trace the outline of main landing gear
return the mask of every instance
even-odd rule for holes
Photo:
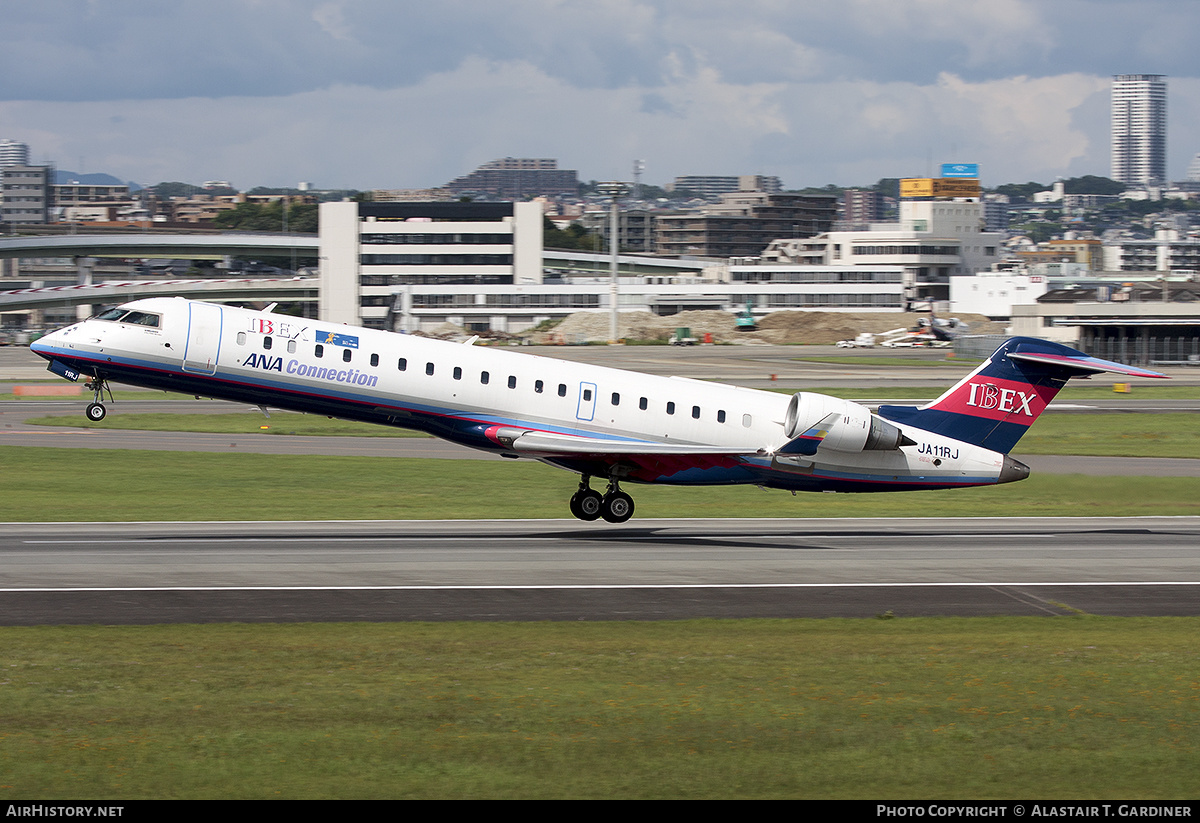
[[[86,407],[85,414],[89,421],[96,422],[103,420],[106,415],[106,408],[102,402],[105,390],[107,390],[110,402],[114,402],[111,389],[103,376],[98,374],[89,382],[85,383],[85,387],[93,392],[93,402]]]
[[[612,523],[621,523],[630,519],[634,511],[634,502],[629,495],[619,490],[618,481],[611,478],[604,496],[589,487],[590,475],[582,475],[578,491],[570,499],[570,512],[580,520],[592,521],[602,517],[606,521]]]

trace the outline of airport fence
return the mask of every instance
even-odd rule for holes
[[[1162,365],[1191,365],[1200,366],[1200,336],[1157,336],[1153,337],[1096,337],[1084,340],[1079,347],[1085,353],[1095,357],[1131,365],[1147,366]]]
[[[991,335],[961,335],[954,338],[953,343],[953,350],[956,358],[983,360],[987,358],[1008,339],[1009,335]]]
[[[1179,365],[1200,366],[1200,336],[1163,336],[1159,337],[1085,337],[1076,347],[1087,355],[1127,365],[1146,366],[1160,366]],[[956,358],[971,359],[986,359],[1009,337],[1002,335],[964,335],[954,339],[954,351]]]

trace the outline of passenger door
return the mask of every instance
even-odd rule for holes
[[[581,382],[579,390],[579,397],[577,407],[577,419],[583,421],[592,421],[594,417],[596,402],[596,385],[592,383]]]
[[[222,309],[218,305],[203,303],[189,303],[189,321],[187,341],[184,354],[182,367],[184,371],[207,375],[214,374],[218,363],[222,326]]]

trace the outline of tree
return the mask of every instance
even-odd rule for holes
[[[1027,201],[1037,192],[1048,190],[1049,186],[1033,181],[1022,184],[1018,184],[1012,183],[999,186],[994,189],[995,193],[1006,195],[1015,200],[1023,201]]]
[[[597,248],[597,236],[588,232],[583,226],[577,223],[573,223],[565,230],[559,230],[548,217],[544,217],[543,229],[544,233],[543,245],[547,248],[574,249],[592,251]]]
[[[1071,178],[1064,181],[1064,193],[1073,194],[1119,195],[1127,188],[1124,184],[1105,177],[1090,175],[1086,175],[1079,177]]]
[[[161,182],[148,188],[159,197],[165,199],[173,197],[188,197],[200,191],[201,187],[192,184],[175,181],[169,182]]]
[[[900,178],[882,178],[876,183],[869,188],[880,193],[881,195],[895,199],[899,199]]]
[[[239,204],[236,208],[222,212],[213,220],[217,227],[228,230],[279,232],[283,232],[283,201],[274,201],[266,204],[246,203]],[[309,204],[290,204],[288,209],[287,228],[289,233],[316,233],[318,229],[318,206]]]

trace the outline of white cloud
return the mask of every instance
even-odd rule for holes
[[[778,173],[787,185],[871,183],[880,177],[923,174],[944,160],[978,160],[991,183],[1107,171],[1107,87],[1111,73],[1143,70],[1171,74],[1171,168],[1195,152],[1197,70],[1190,45],[1200,33],[1195,0],[909,0],[845,0],[839,3],[701,0],[538,0],[501,4],[462,0],[420,5],[368,0],[211,0],[205,3],[90,4],[86,15],[68,15],[63,0],[12,3],[0,34],[0,68],[10,100],[0,103],[0,135],[27,141],[38,158],[49,157],[70,169],[82,155],[90,168],[142,181],[229,179],[242,186],[310,181],[325,186],[384,187],[438,185],[489,159],[510,155],[556,157],[586,178],[625,177],[634,157],[648,161],[647,181],[663,183],[680,173]]]
[[[348,42],[355,42],[352,31],[345,18],[343,4],[338,2],[325,2],[315,8],[312,13],[311,17],[323,30],[336,40]]]

